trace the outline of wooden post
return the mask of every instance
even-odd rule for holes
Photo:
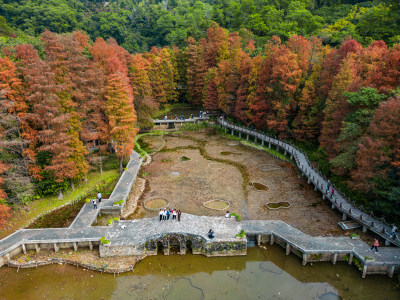
[[[269,149],[271,149],[271,142],[269,142]]]
[[[78,250],[78,246],[76,242],[73,243],[74,251],[77,251]]]
[[[362,231],[364,233],[368,232],[367,231],[367,227],[364,225],[363,224]]]
[[[27,253],[25,244],[20,245],[22,246],[22,250],[25,255]]]
[[[234,130],[232,128],[231,132],[231,135],[234,135]]]
[[[343,212],[342,219],[344,222],[347,218],[347,214],[345,213],[344,214]]]
[[[390,245],[390,241],[387,239],[385,239],[385,245],[386,247]]]
[[[6,257],[6,261],[9,262],[11,258],[10,259],[10,254],[8,253],[4,256]]]
[[[270,239],[270,245],[273,245],[274,243],[274,236],[275,235],[271,234]]]
[[[263,138],[261,141],[261,145],[264,146],[264,142],[265,142]]]
[[[36,242],[35,247],[36,253],[39,253],[40,252],[40,248],[38,244]]]
[[[258,234],[257,237],[257,245],[260,246],[261,242],[261,234]]]
[[[247,142],[249,139],[249,135],[247,133],[246,138]]]
[[[241,138],[241,131],[239,131],[239,138]]]
[[[93,244],[90,240],[89,242],[89,249],[92,250],[93,250]]]
[[[59,249],[58,245],[57,244],[57,243],[52,244],[54,245],[54,249],[55,253],[57,253]]]
[[[257,138],[258,137],[254,136],[254,142],[257,143]]]

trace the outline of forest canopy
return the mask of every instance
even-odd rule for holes
[[[273,36],[278,36],[282,41],[286,41],[293,35],[311,36],[312,35],[320,37],[324,43],[333,46],[339,45],[342,39],[350,36],[365,46],[375,40],[383,40],[388,46],[400,41],[400,6],[397,0],[377,0],[373,1],[353,0],[210,0],[203,1],[187,0],[108,0],[0,0],[0,15],[4,16],[9,26],[19,30],[28,35],[37,36],[47,29],[55,33],[65,33],[77,30],[85,30],[94,41],[97,37],[112,38],[131,53],[148,51],[154,46],[174,45],[180,47],[187,45],[187,38],[192,37],[200,39],[205,37],[207,29],[215,22],[230,31],[238,31],[242,37],[250,35],[260,49]]]

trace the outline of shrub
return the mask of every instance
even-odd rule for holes
[[[104,237],[106,236],[102,236],[100,239],[100,242],[103,244],[108,244],[111,242]]]
[[[108,224],[111,225],[113,221],[119,221],[119,218],[117,217],[113,217],[115,218],[112,218],[108,220]]]

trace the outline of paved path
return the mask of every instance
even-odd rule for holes
[[[349,217],[364,226],[364,230],[367,228],[385,239],[386,243],[390,242],[399,247],[400,247],[400,238],[396,235],[392,240],[389,236],[391,230],[391,226],[375,218],[356,207],[348,200],[335,188],[334,194],[327,192],[327,179],[321,174],[313,168],[306,155],[296,147],[290,144],[286,143],[262,133],[232,124],[218,118],[217,122],[222,126],[231,130],[240,132],[246,135],[254,137],[255,140],[261,140],[261,144],[272,144],[289,154],[294,158],[299,168],[309,181],[313,183],[318,190],[332,203],[333,207],[337,209],[344,214],[344,218]],[[331,185],[330,190],[333,189]]]

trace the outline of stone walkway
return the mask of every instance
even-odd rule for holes
[[[327,198],[332,204],[332,208],[336,208],[343,213],[343,220],[350,218],[360,223],[363,227],[363,231],[370,230],[385,239],[387,246],[391,243],[399,247],[400,247],[400,239],[398,235],[391,239],[390,236],[391,226],[375,218],[356,207],[341,194],[340,191],[335,188],[334,195],[331,192],[333,186],[330,187],[330,191],[327,192],[327,179],[321,174],[313,168],[306,155],[295,146],[285,143],[277,139],[256,131],[251,131],[250,129],[231,124],[223,120],[219,119],[217,121],[221,126],[231,130],[232,135],[234,131],[236,131],[247,136],[252,136],[256,142],[260,140],[262,145],[268,144],[269,146],[274,145],[277,150],[283,149],[285,155],[288,154],[295,159],[298,167],[307,178],[309,183],[314,183],[316,191],[318,189],[322,194],[324,199]]]
[[[91,226],[96,219],[100,211],[107,212],[115,211],[120,212],[125,203],[142,163],[142,158],[134,151],[126,168],[109,199],[102,202],[98,209],[94,209],[92,203],[85,204],[74,221],[69,228],[27,229],[20,230],[0,241],[0,266],[6,263],[14,255],[32,248],[40,252],[40,247],[51,248],[58,252],[59,247],[64,247],[69,243],[76,251],[78,246],[93,247],[93,243],[99,244],[101,237],[105,236],[113,247],[137,247],[144,249],[147,242],[172,235],[195,236],[207,245],[234,243],[238,240],[236,236],[243,229],[248,236],[256,236],[258,240],[269,239],[270,243],[276,242],[286,247],[287,255],[292,251],[300,251],[303,256],[303,264],[307,263],[307,255],[325,255],[333,258],[334,264],[339,254],[339,259],[343,259],[344,254],[357,257],[364,266],[363,277],[368,273],[388,273],[391,277],[394,272],[400,270],[400,248],[380,248],[379,254],[369,251],[369,246],[360,240],[353,240],[348,237],[312,237],[281,221],[257,220],[243,220],[239,223],[233,218],[198,216],[187,214],[182,214],[181,223],[175,220],[159,221],[158,217],[116,222],[111,226]],[[315,183],[318,188],[323,191],[325,182],[323,177],[312,169],[304,154],[292,146],[258,133],[220,121],[221,125],[237,130],[261,139],[265,142],[277,145],[295,157],[297,163],[306,176]],[[336,205],[338,209],[348,209],[346,201],[338,193],[330,201]],[[216,237],[210,240],[207,235],[209,229],[213,229]],[[374,220],[376,229],[387,228]],[[122,206],[113,206],[113,202],[123,200]],[[351,218],[359,210],[353,209],[353,214],[348,214]],[[106,244],[99,247],[107,247]],[[374,260],[367,259],[368,256]]]

